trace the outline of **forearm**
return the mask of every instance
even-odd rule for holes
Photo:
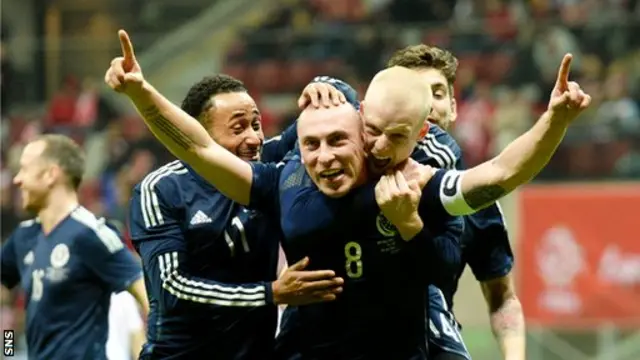
[[[151,85],[145,82],[141,92],[129,98],[153,134],[177,157],[190,164],[195,165],[203,160],[198,158],[198,152],[209,147],[216,145],[207,132],[201,124],[163,96]]]
[[[127,290],[136,300],[140,306],[143,314],[143,318],[146,319],[148,315],[149,311],[149,305],[145,285],[142,277],[132,283]]]
[[[507,146],[493,161],[496,167],[501,168],[506,175],[503,180],[502,186],[509,192],[533,178],[546,166],[564,137],[569,124],[559,119],[552,119],[552,112],[548,111],[543,114],[532,128]]]
[[[231,199],[244,205],[249,203],[252,178],[252,170],[250,165],[243,161],[214,141],[203,126],[195,119],[167,99],[149,84],[145,83],[140,94],[129,97],[151,131],[175,156],[189,164],[206,180]]]
[[[553,155],[564,136],[568,125],[563,119],[552,118],[553,113],[548,111],[543,114],[532,128],[512,142],[496,157],[466,172],[461,185],[466,203],[473,209],[479,209],[492,203],[521,185],[529,181],[541,171]]]
[[[503,302],[500,307],[490,312],[490,320],[493,333],[506,360],[525,360],[526,347],[525,322],[521,304],[516,296],[512,295]]]

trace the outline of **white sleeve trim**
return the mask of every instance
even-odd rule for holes
[[[230,287],[217,284],[209,284],[204,282],[188,279],[179,272],[178,253],[174,251],[162,254],[158,257],[162,287],[174,296],[180,299],[199,303],[235,307],[254,307],[266,305],[266,291],[265,286],[261,285],[250,287],[244,287],[240,286]]]
[[[160,168],[146,176],[141,183],[140,188],[140,206],[145,225],[147,229],[164,224],[164,220],[163,216],[155,189],[156,184],[162,179],[173,174],[180,175],[186,174],[188,171],[181,162],[176,160]]]
[[[462,179],[466,171],[451,170],[446,172],[441,181],[439,194],[443,207],[449,214],[457,216],[458,215],[467,215],[476,212],[476,210],[470,207],[465,201],[462,190]]]

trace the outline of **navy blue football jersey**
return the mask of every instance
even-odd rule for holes
[[[457,289],[459,279],[468,263],[478,281],[486,281],[504,276],[511,271],[513,264],[513,255],[511,249],[504,219],[499,203],[496,203],[468,216],[464,216],[465,226],[465,233],[461,240],[462,256],[458,258],[445,254],[440,260],[446,262],[455,259],[460,259],[460,263],[451,263],[443,265],[443,269],[453,269],[452,272],[440,271],[433,283],[441,288],[449,308],[453,308],[453,296]],[[432,124],[424,138],[419,140],[411,156],[417,162],[437,168],[448,170],[454,169],[465,170],[461,149],[454,139],[446,132],[436,125]],[[338,79],[320,76],[312,81],[331,84],[344,94],[350,104],[358,107],[358,96],[356,91],[348,84]]]
[[[1,279],[4,286],[12,288],[20,283],[26,294],[26,334],[29,359],[53,360],[58,359],[106,359],[106,345],[108,329],[108,314],[111,294],[123,291],[142,276],[139,264],[123,243],[115,231],[83,207],[77,207],[48,234],[44,234],[38,219],[22,222],[2,247],[1,258]]]
[[[461,247],[462,253],[459,264],[451,264],[455,269],[454,273],[439,279],[435,283],[443,292],[449,309],[453,309],[453,297],[457,289],[459,279],[468,263],[478,281],[486,281],[507,275],[512,269],[514,260],[503,215],[499,203],[495,203],[471,215],[464,216],[465,224],[465,231],[461,241]],[[431,125],[428,133],[418,144],[411,157],[421,163],[444,169],[453,169],[464,170],[464,164],[461,149],[451,136],[436,125]]]
[[[281,223],[285,238],[283,248],[290,264],[306,256],[310,258],[310,269],[331,269],[346,280],[343,293],[333,302],[302,306],[297,309],[299,324],[295,347],[303,359],[374,359],[383,358],[406,359],[426,359],[425,318],[426,287],[430,267],[435,264],[429,259],[433,253],[447,249],[434,250],[433,245],[448,247],[456,253],[458,246],[457,242],[463,230],[461,218],[450,217],[437,199],[442,175],[437,173],[424,191],[420,212],[429,215],[425,220],[425,229],[409,243],[401,239],[395,228],[380,212],[375,200],[374,191],[375,183],[368,184],[338,199],[327,198],[312,183],[298,157],[294,156],[284,167],[279,179]],[[428,241],[439,237],[440,242]],[[284,335],[290,332],[283,329]]]
[[[498,202],[471,215],[465,216],[465,231],[461,241],[461,256],[459,264],[449,264],[455,271],[448,273],[443,273],[429,286],[428,293],[429,300],[428,304],[430,356],[436,356],[441,353],[450,353],[467,359],[471,358],[460,332],[460,326],[453,313],[453,298],[458,286],[458,282],[467,264],[468,264],[478,281],[484,281],[502,277],[509,273],[513,265],[513,258],[504,219]],[[464,169],[461,151],[454,139],[446,132],[434,125],[430,129],[428,134],[420,141],[412,156],[417,161],[436,167]],[[446,257],[441,261],[447,261]]]
[[[278,248],[282,235],[276,214],[261,212],[239,205],[222,194],[188,166],[176,160],[154,171],[135,187],[131,201],[129,221],[132,240],[142,259],[150,307],[148,341],[142,352],[142,359],[220,358],[225,359],[255,359],[269,358],[274,346],[274,336],[277,324],[277,311],[271,291],[271,282],[276,279]],[[266,141],[262,151],[264,161],[279,161],[295,142],[295,124],[280,136]]]

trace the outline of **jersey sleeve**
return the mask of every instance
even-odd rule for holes
[[[419,140],[411,156],[415,160],[419,163],[437,168],[448,169],[456,169],[463,170],[463,164],[461,149],[453,137],[436,125],[430,124],[429,132],[423,138]]]
[[[11,289],[15,287],[20,281],[20,276],[16,251],[15,246],[15,234],[14,232],[3,245],[0,254],[1,261],[0,276],[1,282],[6,288]]]
[[[486,281],[506,276],[512,269],[514,262],[514,256],[510,245],[508,233],[502,211],[497,202],[491,206],[481,210],[474,214],[466,218],[466,229],[468,236],[472,237],[470,243],[472,247],[466,252],[467,256],[466,260],[470,267],[474,275],[478,281]]]
[[[488,280],[506,275],[511,269],[513,265],[513,257],[510,246],[507,232],[501,210],[497,202],[488,207],[470,215],[465,220],[465,231],[467,235],[472,237],[471,244],[477,244],[477,249],[468,252],[472,257],[468,260],[474,274],[479,281]],[[419,141],[412,155],[413,159],[423,164],[444,169],[455,169],[463,172],[465,168],[461,149],[453,137],[436,125],[432,125],[427,135]],[[446,200],[452,198],[442,193],[443,197]],[[453,190],[447,190],[447,194],[452,194]]]
[[[99,278],[108,285],[112,292],[117,293],[127,289],[133,282],[141,278],[142,274],[139,262],[135,258],[129,249],[126,248],[118,233],[104,222],[104,219],[100,219],[95,227],[90,228],[86,227],[86,235],[79,241],[74,242],[74,247],[82,259],[85,265]]]
[[[131,200],[129,215],[132,239],[143,262],[146,284],[150,297],[158,299],[165,308],[169,310],[184,306],[197,306],[207,308],[216,307],[249,307],[262,306],[274,302],[269,282],[245,283],[225,283],[193,275],[187,265],[189,258],[186,241],[181,230],[183,225],[177,208],[180,204],[171,204],[166,186],[162,192],[156,187],[144,190],[150,198],[156,199],[153,210],[156,217],[156,223],[145,223],[145,202],[141,194],[141,187],[136,187]]]
[[[421,208],[428,208],[431,214],[435,213],[438,214],[442,211],[450,215],[456,216],[473,214],[477,211],[469,206],[465,200],[462,191],[461,184],[465,171],[455,170],[448,170],[441,169],[435,170],[432,177],[423,189],[423,193],[420,204]]]
[[[274,162],[275,163],[281,162],[288,152],[294,149],[297,139],[297,121],[296,121],[279,135],[271,138],[265,141],[262,149],[261,160],[266,163]]]
[[[253,176],[251,188],[250,201],[249,207],[256,210],[272,215],[277,219],[279,216],[279,198],[278,194],[279,184],[279,179],[282,170],[286,162],[275,163],[251,162]]]

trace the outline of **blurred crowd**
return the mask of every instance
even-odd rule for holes
[[[638,0],[305,0],[295,1],[268,17],[264,23],[243,30],[227,54],[223,71],[244,81],[262,108],[267,135],[275,135],[296,118],[295,98],[310,79],[317,75],[331,75],[347,81],[363,93],[369,80],[385,63],[392,52],[407,45],[422,42],[450,49],[460,60],[456,89],[459,115],[453,133],[463,148],[468,164],[476,164],[492,156],[529,127],[544,108],[561,59],[566,51],[574,54],[573,78],[594,98],[593,104],[571,129],[558,153],[538,180],[640,178],[640,35],[640,6]],[[3,28],[0,46],[2,107],[0,185],[3,240],[25,215],[19,209],[19,194],[11,184],[23,145],[41,133],[54,131],[70,135],[84,146],[88,155],[86,180],[81,192],[81,202],[94,212],[124,223],[130,190],[145,174],[172,157],[150,135],[139,118],[118,113],[101,94],[101,79],[79,79],[71,75],[65,78],[56,94],[40,107],[20,107],[20,99],[12,98],[7,84],[19,84],[5,49],[7,29]],[[140,22],[146,29],[157,23],[163,12],[148,4],[139,11],[153,21]],[[10,311],[3,321],[13,321]]]
[[[640,154],[640,37],[634,35],[640,30],[640,7],[637,0],[552,0],[520,1],[498,0],[347,0],[338,2],[329,0],[309,0],[282,10],[258,28],[248,29],[227,55],[225,71],[244,80],[254,95],[262,100],[264,109],[275,108],[274,124],[289,123],[296,113],[280,106],[281,93],[297,92],[316,74],[337,76],[355,86],[362,92],[373,75],[384,66],[391,53],[404,46],[421,42],[447,48],[457,56],[460,62],[456,87],[459,114],[454,134],[463,148],[468,163],[476,164],[492,156],[529,127],[544,108],[561,60],[566,51],[574,54],[571,78],[579,82],[594,99],[592,107],[572,128],[557,156],[539,179],[596,179],[640,176],[638,161]]]
[[[592,107],[572,128],[558,154],[540,179],[584,179],[640,177],[640,37],[634,35],[640,28],[638,0],[550,0],[520,1],[498,0],[342,0],[303,0],[278,10],[263,23],[243,30],[229,50],[223,71],[242,79],[262,107],[267,135],[274,135],[295,119],[294,98],[315,75],[336,76],[350,83],[362,93],[375,72],[382,68],[392,52],[401,47],[421,42],[447,48],[457,55],[460,62],[456,87],[459,114],[453,133],[464,149],[467,163],[476,164],[492,156],[529,127],[545,106],[560,60],[566,51],[575,56],[572,75],[594,99]],[[153,140],[138,118],[121,115],[102,97],[100,79],[79,79],[70,74],[42,108],[13,111],[15,99],[6,99],[6,84],[13,76],[11,63],[2,55],[2,163],[1,174],[3,238],[23,215],[16,209],[17,195],[11,184],[22,146],[41,132],[66,132],[86,147],[89,167],[82,191],[83,202],[93,211],[124,222],[124,211],[131,187],[149,170],[170,158],[169,154]]]
[[[264,23],[243,30],[227,54],[223,71],[242,79],[262,107],[267,135],[274,135],[295,119],[295,97],[309,80],[318,75],[336,76],[350,83],[362,93],[371,77],[384,66],[391,53],[400,47],[421,42],[447,48],[457,55],[460,62],[456,87],[459,114],[453,133],[464,149],[467,163],[476,164],[489,158],[529,127],[545,106],[560,60],[566,51],[575,56],[572,75],[594,99],[592,107],[571,129],[562,147],[540,179],[640,178],[640,37],[634,36],[640,29],[638,0],[538,0],[532,1],[486,0],[342,0],[306,0],[292,2],[267,18]],[[6,99],[7,85],[14,76],[11,63],[2,55],[2,131],[1,174],[3,238],[23,215],[16,208],[17,194],[11,183],[22,146],[40,133],[54,131],[69,134],[86,147],[89,167],[81,199],[93,211],[124,222],[124,211],[131,187],[148,171],[171,157],[150,135],[137,117],[120,114],[102,97],[100,79],[79,79],[71,75],[66,77],[57,93],[41,108],[14,110],[16,99]],[[3,36],[0,55],[5,53]]]

